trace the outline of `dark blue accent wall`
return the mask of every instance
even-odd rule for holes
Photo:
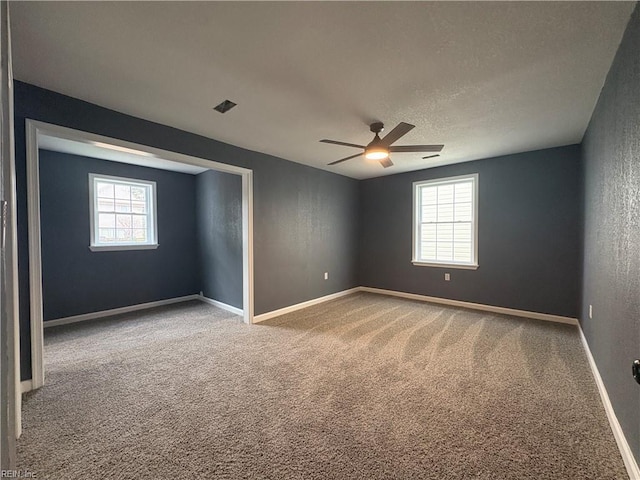
[[[40,150],[40,182],[44,321],[48,320],[194,294],[198,293],[195,200],[196,178],[191,175],[48,151]],[[88,248],[90,243],[90,223],[89,172],[156,182],[158,239],[159,247],[153,250],[118,251],[92,251]]]
[[[241,176],[210,170],[196,176],[197,237],[199,262],[200,288],[204,296],[241,309],[243,308],[242,234],[242,181]]]
[[[576,318],[579,300],[580,242],[581,233],[580,212],[580,154],[578,146],[569,146],[464,163],[365,180],[361,184],[360,284],[366,286]],[[475,270],[418,266],[412,265],[412,182],[479,173],[478,228],[479,269]],[[444,281],[444,272],[451,273],[451,281]]]
[[[32,119],[168,150],[250,169],[254,172],[254,273],[255,313],[259,314],[351,288],[356,286],[358,205],[358,181],[268,155],[244,149],[174,128],[127,115],[25,83],[16,81],[14,85],[15,97],[15,131],[18,208],[18,248],[22,379],[30,379],[29,271],[26,184],[26,162],[25,119]],[[325,271],[331,272],[328,280],[322,279]]]
[[[583,296],[580,320],[585,335],[618,419],[636,459],[640,464],[640,387],[631,376],[631,366],[634,359],[640,357],[640,53],[640,6],[633,13],[603,88],[583,141],[585,207]],[[593,318],[589,318],[589,305],[593,305]]]

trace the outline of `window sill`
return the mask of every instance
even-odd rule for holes
[[[420,262],[415,260],[411,262],[415,266],[437,267],[442,268],[456,269],[477,270],[480,266],[477,264],[460,264],[448,263]]]
[[[146,250],[157,249],[159,246],[159,244],[134,244],[130,245],[92,245],[88,247],[92,252],[111,251],[117,251],[140,250]]]

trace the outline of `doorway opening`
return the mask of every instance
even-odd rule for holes
[[[23,390],[32,390],[44,385],[44,362],[43,357],[44,339],[43,289],[40,188],[40,148],[51,149],[54,144],[58,150],[67,148],[70,153],[83,154],[88,157],[95,157],[100,150],[108,152],[105,159],[155,168],[180,171],[193,174],[210,170],[241,176],[242,218],[242,311],[237,310],[233,313],[241,314],[245,323],[252,324],[254,315],[253,263],[253,170],[235,166],[108,137],[32,120],[26,120],[28,220],[29,242],[29,271],[31,347],[32,372],[31,381]]]

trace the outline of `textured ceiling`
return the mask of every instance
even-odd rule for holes
[[[168,160],[143,152],[138,153],[125,147],[124,152],[122,147],[114,146],[107,148],[95,143],[74,140],[43,134],[38,134],[38,147],[42,149],[116,162],[184,173],[196,175],[208,169],[188,164]]]
[[[14,74],[18,79],[126,113],[196,133],[225,142],[357,178],[366,178],[487,157],[580,142],[632,10],[634,2],[229,2],[11,2]],[[318,143],[322,137],[366,145],[371,139],[368,124],[376,120],[384,121],[388,131],[401,120],[417,127],[396,144],[445,143],[441,158],[422,161],[420,154],[394,154],[394,167],[386,169],[358,158],[330,168],[325,164],[354,153],[358,150]],[[211,109],[226,98],[239,105],[223,116]]]

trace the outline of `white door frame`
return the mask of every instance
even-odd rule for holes
[[[15,469],[16,459],[15,439],[21,435],[20,357],[18,301],[17,218],[17,200],[14,137],[14,96],[11,46],[10,9],[8,1],[1,1],[0,6],[0,201],[0,239],[2,254],[0,283],[2,292],[0,296],[0,349],[2,353],[0,360],[0,402],[1,406],[0,419],[0,469],[7,470]]]
[[[39,173],[39,138],[46,136],[88,143],[98,142],[149,153],[159,158],[181,163],[238,175],[242,176],[242,211],[243,291],[243,313],[244,323],[253,324],[254,310],[253,252],[253,171],[248,169],[126,141],[33,120],[27,118],[26,125],[27,178],[29,250],[30,306],[32,377],[31,389],[35,389],[44,386],[42,272]]]

